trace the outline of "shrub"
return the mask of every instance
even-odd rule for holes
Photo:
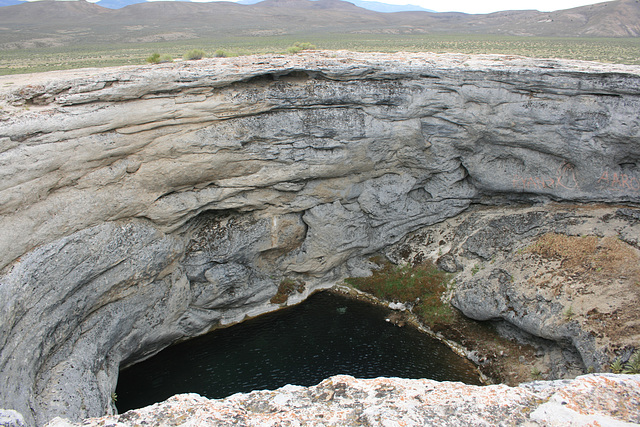
[[[156,64],[162,63],[173,62],[173,58],[170,55],[166,54],[160,55],[160,54],[156,52],[147,58],[147,62],[149,63]]]
[[[159,63],[160,59],[160,54],[156,52],[155,52],[146,59],[147,62],[150,63]]]
[[[220,49],[219,49],[215,51],[213,56],[216,57],[227,57],[231,56],[229,53],[224,50]]]
[[[199,49],[193,49],[185,53],[185,54],[183,58],[186,60],[197,60],[201,59],[205,57],[205,53],[203,50]]]
[[[316,46],[310,43],[306,42],[297,42],[292,46],[288,48],[287,49],[287,53],[291,54],[295,54],[300,52],[304,50],[311,50],[316,49]]]

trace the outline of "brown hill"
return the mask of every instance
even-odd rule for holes
[[[523,11],[507,11],[477,16],[469,21],[484,32],[514,35],[537,36],[566,36],[570,37],[579,36],[606,37],[636,37],[640,35],[640,0],[618,0],[553,12]]]
[[[34,1],[15,5],[3,7],[0,11],[0,21],[5,22],[10,21],[35,22],[36,19],[67,19],[67,20],[88,18],[109,12],[104,8],[89,2],[83,1],[53,2],[55,1]]]
[[[618,0],[549,13],[534,11],[506,11],[483,15],[419,12],[380,13],[367,10],[341,0],[267,0],[253,5],[244,5],[227,2],[195,3],[189,2],[155,2],[134,4],[120,9],[108,9],[85,1],[63,2],[41,1],[0,8],[0,49],[20,49],[31,47],[96,43],[132,42],[273,34],[304,36],[324,33],[343,34],[371,33],[376,34],[494,34],[528,36],[638,37],[640,33],[640,0]]]

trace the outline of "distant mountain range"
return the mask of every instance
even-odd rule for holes
[[[92,43],[115,43],[210,39],[229,37],[257,37],[265,35],[283,35],[313,40],[314,35],[328,34],[348,36],[355,34],[490,34],[528,36],[587,37],[640,37],[640,0],[617,0],[555,12],[521,11],[507,11],[481,15],[458,13],[436,13],[424,11],[408,11],[385,13],[370,10],[342,0],[267,0],[248,5],[226,2],[205,3],[170,1],[124,4],[135,0],[103,0],[98,4],[81,1],[47,1],[29,2],[3,7],[0,13],[0,49],[23,49],[32,47],[63,46]],[[101,7],[102,2],[110,2],[113,8]]]
[[[403,5],[397,5],[374,1],[360,0],[346,0],[349,2],[359,7],[369,10],[378,12],[389,13],[397,12],[416,11],[431,12],[435,13],[435,11],[418,6],[409,4]],[[236,3],[240,4],[249,5],[258,3],[263,0],[241,0]],[[101,3],[104,1],[113,1],[111,0],[101,0],[98,4],[109,7]]]
[[[408,5],[397,5],[374,1],[358,0],[350,0],[349,2],[365,9],[385,13],[411,11],[415,11],[436,12],[419,6],[407,4]],[[101,0],[95,3],[106,8],[117,9],[134,4],[147,2],[147,0]],[[27,2],[23,0],[0,0],[0,7],[16,5]],[[239,4],[249,5],[258,3],[263,0],[242,0],[237,2]],[[67,1],[65,0],[57,0],[60,1]],[[179,0],[182,1],[189,1],[187,0]]]

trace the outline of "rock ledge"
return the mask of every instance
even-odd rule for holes
[[[62,419],[54,419],[46,427],[67,427],[72,426],[97,427],[162,426],[229,426],[233,425],[256,426],[331,426],[354,425],[385,426],[421,426],[428,425],[451,426],[505,426],[509,425],[548,426],[621,426],[640,422],[640,376],[601,374],[583,376],[570,381],[534,382],[515,387],[496,385],[483,387],[421,379],[414,380],[393,378],[359,379],[343,375],[328,378],[316,386],[306,387],[288,385],[274,391],[256,391],[246,394],[237,394],[221,400],[210,400],[195,394],[176,395],[164,402],[119,415],[85,420],[82,424],[71,424]]]

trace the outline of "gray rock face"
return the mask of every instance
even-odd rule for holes
[[[640,203],[640,68],[502,57],[473,57],[458,55],[312,53],[298,56],[251,57],[90,71],[0,77],[0,345],[0,407],[21,411],[28,424],[41,424],[59,414],[74,420],[113,412],[110,395],[116,384],[118,367],[141,360],[173,342],[280,307],[269,302],[282,279],[291,278],[305,283],[305,292],[290,297],[289,304],[348,275],[367,272],[361,260],[419,228],[453,217],[474,203],[539,202],[550,201]],[[484,258],[485,248],[470,241],[469,249]]]

